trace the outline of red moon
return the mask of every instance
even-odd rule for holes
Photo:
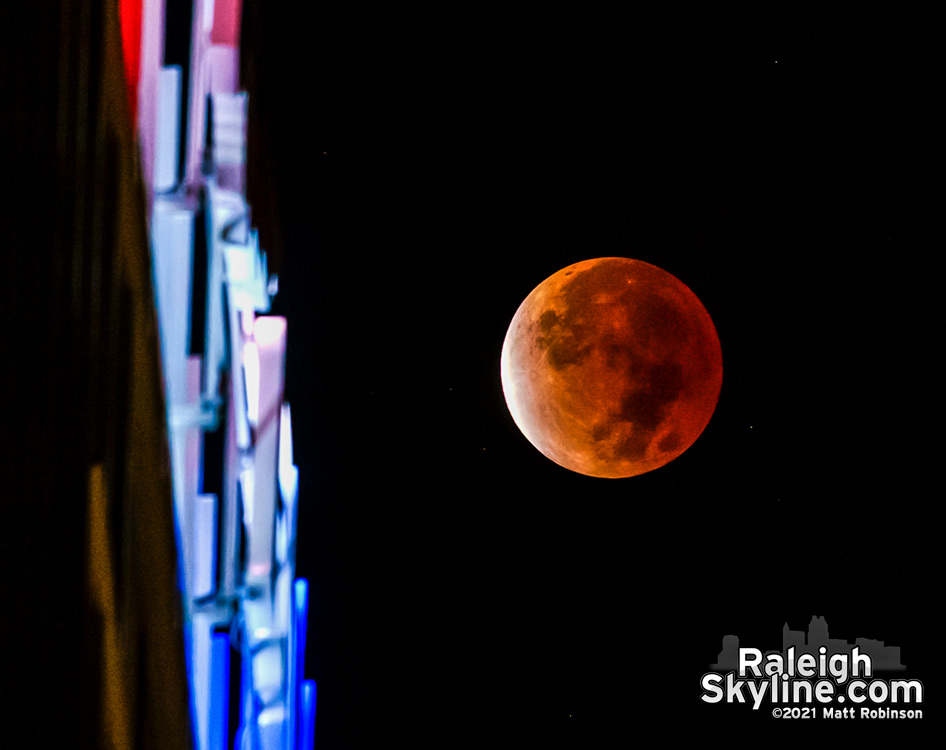
[[[560,466],[585,475],[614,478],[635,476],[663,466],[686,451],[705,429],[717,404],[722,382],[722,356],[718,336],[709,314],[691,290],[671,274],[645,262],[623,258],[599,258],[576,263],[553,274],[532,291],[515,313],[504,340],[501,359],[503,393],[515,423],[538,450]]]

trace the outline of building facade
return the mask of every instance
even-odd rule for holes
[[[291,750],[313,746],[315,683],[303,678],[308,587],[295,573],[298,472],[293,462],[291,412],[283,394],[288,321],[268,313],[279,282],[269,270],[246,196],[247,162],[248,93],[240,88],[241,0],[143,0],[121,3],[125,67],[139,143],[146,198],[166,400],[191,706],[196,744],[199,749]]]

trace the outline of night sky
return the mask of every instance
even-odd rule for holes
[[[300,487],[299,571],[312,583],[307,673],[319,682],[317,741],[319,748],[378,747],[383,740],[414,747],[595,747],[624,746],[654,726],[675,735],[717,730],[812,738],[827,727],[774,720],[767,708],[702,704],[699,681],[729,633],[762,650],[780,648],[782,623],[803,631],[814,614],[826,617],[833,638],[870,637],[901,646],[906,673],[927,685],[927,729],[938,712],[936,694],[933,553],[943,531],[930,520],[943,492],[933,480],[944,414],[937,354],[943,337],[935,262],[942,245],[942,66],[932,60],[931,19],[858,15],[806,18],[785,14],[652,17],[444,8],[434,14],[362,9],[309,11],[268,3],[261,65],[273,142],[273,171],[282,219],[283,247],[276,312],[289,318],[287,397],[292,406]],[[520,302],[542,280],[572,262],[621,255],[658,265],[690,286],[713,317],[723,349],[723,385],[716,413],[698,441],[680,458],[649,474],[620,481],[569,473],[543,456],[519,433],[505,405],[498,371],[503,335]],[[844,726],[841,737],[869,730],[904,737],[918,726]]]

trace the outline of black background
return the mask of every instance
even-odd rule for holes
[[[780,648],[782,623],[803,631],[813,615],[825,615],[833,638],[870,637],[901,646],[907,676],[925,680],[927,730],[937,714],[933,550],[942,532],[931,521],[942,492],[933,481],[944,409],[939,388],[942,80],[930,18],[855,13],[806,17],[784,9],[749,14],[680,8],[661,17],[571,10],[524,12],[451,7],[429,12],[266,5],[260,20],[266,42],[259,63],[274,163],[249,167],[275,173],[284,243],[276,311],[289,317],[288,384],[302,484],[298,568],[312,583],[307,673],[319,682],[317,743],[320,748],[372,747],[401,738],[413,747],[607,747],[627,744],[654,726],[672,736],[716,730],[765,738],[824,736],[824,723],[777,722],[768,709],[702,704],[699,681],[729,633],[760,649]],[[570,263],[601,256],[636,257],[669,271],[694,290],[714,319],[722,345],[725,377],[716,414],[698,441],[677,461],[641,477],[607,481],[570,473],[539,454],[516,429],[503,400],[498,364],[505,330],[520,302],[542,280]],[[916,732],[917,724],[862,722],[840,732]]]

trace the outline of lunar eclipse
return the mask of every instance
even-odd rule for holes
[[[525,436],[540,452],[559,465],[584,475],[612,478],[630,477],[654,470],[677,458],[695,442],[710,420],[718,400],[722,381],[722,358],[719,340],[710,316],[695,294],[677,278],[657,267],[638,260],[614,257],[585,260],[558,271],[536,287],[517,309],[506,334],[501,355],[502,388],[513,419]]]

